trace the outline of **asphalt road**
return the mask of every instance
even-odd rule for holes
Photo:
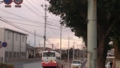
[[[42,68],[41,62],[33,62],[35,63],[31,63],[25,64],[24,63],[23,68]],[[67,66],[64,67],[67,68]]]
[[[25,64],[24,63],[23,68],[42,68],[41,62],[33,62],[35,63],[31,63]]]
[[[41,62],[32,62],[33,63],[15,62],[15,63],[10,63],[10,64],[13,64],[15,66],[15,68],[42,68]],[[84,68],[85,65],[86,63],[86,61],[85,61],[82,63],[82,67],[81,68]],[[64,68],[68,68],[67,64],[66,64],[66,66],[64,66]],[[66,63],[67,63],[67,62]]]

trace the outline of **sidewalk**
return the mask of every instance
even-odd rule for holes
[[[37,61],[35,62],[18,62],[6,63],[9,64],[13,64],[15,68],[24,68],[24,65],[28,64],[37,63],[41,61]]]
[[[11,63],[6,63],[9,64],[13,64],[15,68],[23,68],[23,65],[27,63],[23,62],[13,62]]]
[[[14,58],[16,59],[9,59],[9,62],[6,64],[10,64],[14,65],[15,68],[23,68],[23,65],[26,64],[31,63],[38,62],[42,61],[38,58],[32,58],[28,59],[20,58],[21,59],[17,58],[18,59]]]

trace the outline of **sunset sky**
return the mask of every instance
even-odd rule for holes
[[[12,1],[11,8],[5,8],[5,4],[4,3],[0,4],[0,17],[11,22],[12,24],[16,25],[16,26],[31,32],[32,34],[36,30],[37,35],[42,36],[40,37],[36,36],[36,46],[39,46],[39,42],[41,47],[43,46],[44,40],[42,37],[44,36],[44,20],[45,14],[44,5],[43,7],[40,5],[44,4],[43,5],[45,4],[45,1],[43,0],[24,0],[22,4],[21,3],[21,8],[17,8],[15,7],[15,3],[13,2]],[[51,43],[46,43],[47,45],[45,46],[50,47],[52,46],[49,44],[54,44],[54,48],[59,48],[60,38],[60,21],[59,23],[60,19],[59,16],[56,16],[51,13],[50,14],[47,10],[47,28],[46,32],[47,36],[46,36],[48,40]],[[75,45],[79,45],[79,47],[81,50],[84,45],[83,40],[82,42],[82,38],[79,38],[75,37],[73,32],[71,32],[70,28],[64,27],[63,26],[62,38],[63,36],[62,41],[62,49],[66,49],[68,46],[68,37],[70,37],[70,47],[73,47],[73,43],[74,43],[76,48],[78,47]],[[27,41],[29,43],[33,46],[34,46],[34,35],[33,35],[21,30],[14,27],[1,21],[0,22],[0,28],[4,27],[20,31],[21,32],[23,32],[29,34]],[[46,3],[49,7],[49,3],[47,2]],[[0,1],[4,1],[2,0],[0,0]]]

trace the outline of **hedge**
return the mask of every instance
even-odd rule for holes
[[[14,66],[10,64],[6,64],[0,63],[0,68],[14,68]]]

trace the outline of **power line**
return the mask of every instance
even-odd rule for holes
[[[43,29],[43,26],[33,25],[21,23],[17,23],[13,22],[12,23],[24,25],[36,27],[42,27]],[[48,27],[46,28],[48,28],[56,30],[60,30],[59,29]]]
[[[21,23],[17,23],[13,22],[12,23],[24,25],[37,27],[44,27],[40,25],[33,25]],[[7,18],[17,20],[23,21],[27,21],[30,22],[27,20],[19,19],[10,17],[2,16],[1,17],[3,18]],[[59,29],[48,26],[47,28],[48,28],[56,30],[61,30]],[[34,23],[33,21],[32,23]],[[43,24],[43,23],[42,22],[42,24]],[[64,30],[65,30],[65,29],[64,28]]]
[[[58,34],[56,33],[51,29],[48,30],[53,34],[56,35]],[[57,31],[59,31],[58,29]]]
[[[43,13],[36,8],[27,0],[26,1],[39,12],[43,14]],[[49,19],[55,21],[60,21],[58,20],[54,20],[54,16],[53,18],[52,14],[49,15],[51,15],[53,19]],[[33,2],[38,5],[40,5],[34,1]],[[36,0],[39,2],[43,2],[40,0],[40,1]]]
[[[54,21],[55,19],[51,13],[50,15],[53,19],[52,18],[52,23],[53,21],[56,22]],[[49,19],[49,18],[48,17],[48,19]],[[57,20],[57,22],[58,22],[58,21]]]
[[[24,5],[31,11],[38,16],[38,17],[43,18],[41,15],[40,17],[38,13],[37,13],[29,7],[24,3],[22,4]]]
[[[31,2],[33,2],[38,5],[40,5],[34,1],[34,0]]]
[[[22,21],[26,21],[28,20],[21,19],[10,17],[4,16],[0,16],[2,17],[10,19],[18,20]]]
[[[35,14],[40,17],[39,14],[34,11],[29,7],[25,4],[24,5]],[[40,11],[36,8],[28,1],[26,0],[31,6],[39,12],[42,12]]]
[[[27,30],[25,30],[25,29],[18,26],[7,20],[0,17],[0,20],[7,24],[8,24],[14,27],[26,32],[31,34],[33,35],[35,34]],[[47,42],[51,45],[52,45],[48,39],[46,39]],[[36,36],[43,38],[43,36],[38,35],[37,33]]]
[[[40,23],[43,24],[45,23],[40,22],[27,18],[23,17],[18,15],[5,10],[0,8],[0,11],[5,12],[12,15],[19,17],[27,21],[41,25],[40,24]],[[58,26],[49,24],[47,24],[45,25],[53,26],[58,28]]]
[[[41,1],[37,0],[39,3],[42,2],[46,3],[44,1],[40,0]]]
[[[23,17],[18,15],[5,10],[0,8],[1,10],[0,11],[5,12],[9,14],[13,15],[26,20],[32,22],[34,22],[38,24],[42,23],[28,18]]]
[[[33,25],[21,23],[12,22],[12,23],[24,25],[36,27],[42,27],[44,26],[37,25]],[[55,30],[59,30],[59,29],[47,26],[49,27],[46,28],[54,29]],[[22,20],[20,19],[15,19],[18,20]],[[1,17],[5,18],[2,16],[1,16]],[[13,19],[14,19],[14,18],[13,17]]]
[[[43,14],[41,11],[40,11],[35,7],[27,0],[26,0],[31,6],[39,12]]]
[[[79,40],[71,38],[71,40],[80,41],[82,41],[82,39]],[[62,37],[62,39],[67,40],[68,40],[67,37]],[[49,38],[52,39],[58,39],[60,37],[55,37],[53,38]]]
[[[3,21],[3,22],[8,24],[14,27],[26,32],[34,35],[35,34],[30,31],[26,30],[25,29],[18,26],[7,20],[0,17],[0,20]],[[37,35],[38,36],[42,38],[43,38],[43,36]]]

